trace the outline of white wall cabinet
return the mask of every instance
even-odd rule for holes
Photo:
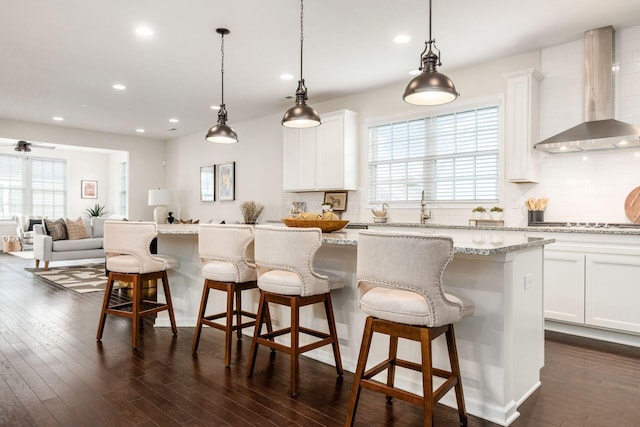
[[[357,190],[357,113],[347,110],[342,110],[321,115],[322,124],[314,128],[299,129],[283,128],[283,191],[290,191]]]
[[[505,122],[506,134],[505,142],[506,156],[505,168],[506,172],[506,177],[510,182],[519,183],[537,182],[537,161],[538,153],[534,152],[533,145],[538,142],[539,92],[539,82],[543,79],[543,75],[535,69],[530,69],[507,74],[503,76],[507,81],[506,88]]]

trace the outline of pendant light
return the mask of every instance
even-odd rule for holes
[[[305,128],[317,126],[321,124],[321,120],[319,114],[311,107],[306,104],[308,98],[303,76],[303,20],[304,16],[303,9],[303,0],[300,0],[300,78],[296,92],[296,98],[295,105],[286,111],[282,119],[281,124],[286,127],[297,128]]]
[[[217,124],[210,128],[206,136],[206,140],[210,142],[219,143],[230,144],[238,142],[238,135],[231,127],[226,124],[227,116],[224,100],[224,36],[231,32],[225,28],[217,28],[216,32],[221,35],[221,94],[222,98],[220,108],[218,114],[218,120]]]
[[[436,67],[442,65],[439,57],[440,53],[435,44],[435,41],[432,37],[432,1],[429,0],[429,39],[425,44],[425,48],[421,54],[419,71],[422,73],[411,80],[404,92],[403,99],[408,103],[416,105],[438,105],[448,103],[454,101],[459,95],[452,81],[445,75],[437,71]]]

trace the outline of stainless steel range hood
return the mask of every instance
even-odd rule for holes
[[[584,39],[584,95],[585,101],[584,122],[563,132],[535,144],[533,148],[551,153],[559,153],[640,146],[640,128],[630,124],[613,119],[613,80],[612,71],[613,63],[614,31],[612,26],[586,31]]]

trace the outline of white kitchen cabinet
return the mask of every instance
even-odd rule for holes
[[[534,68],[507,74],[503,76],[507,81],[506,89],[505,124],[506,136],[505,140],[506,158],[505,166],[506,170],[506,177],[510,182],[519,183],[537,182],[537,160],[538,154],[534,151],[533,146],[538,140],[539,82],[543,79],[543,75]]]
[[[586,254],[585,309],[585,323],[589,325],[632,332],[640,333],[640,256],[615,254]]]
[[[544,318],[581,324],[585,321],[584,303],[585,299],[585,255],[581,253],[546,250],[544,258]]]
[[[283,128],[283,190],[290,191],[357,190],[357,113],[347,110],[343,110],[321,115],[322,124],[314,128],[299,129]]]

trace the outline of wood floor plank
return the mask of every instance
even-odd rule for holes
[[[175,338],[169,328],[153,328],[153,318],[146,318],[137,350],[131,350],[131,323],[126,319],[108,319],[102,343],[94,341],[103,294],[78,294],[45,281],[24,270],[34,263],[2,253],[0,257],[0,425],[21,426],[212,426],[343,426],[353,375],[345,371],[344,380],[338,380],[333,367],[304,357],[300,359],[300,394],[294,398],[289,397],[289,365],[287,356],[281,353],[273,357],[267,349],[260,349],[253,378],[245,377],[250,337],[245,337],[240,345],[234,341],[231,367],[224,368],[224,334],[205,328],[197,355],[191,355],[192,328],[180,328]],[[554,333],[546,333],[545,364],[541,374],[542,386],[519,407],[520,415],[512,427],[611,427],[639,425],[640,411],[640,349]],[[422,426],[423,414],[421,408],[399,401],[387,404],[383,396],[364,390],[356,418],[356,426]],[[457,412],[438,404],[435,409],[436,426],[457,426]],[[492,423],[470,416],[469,427],[495,427]],[[126,299],[128,293],[124,292],[115,299]]]

